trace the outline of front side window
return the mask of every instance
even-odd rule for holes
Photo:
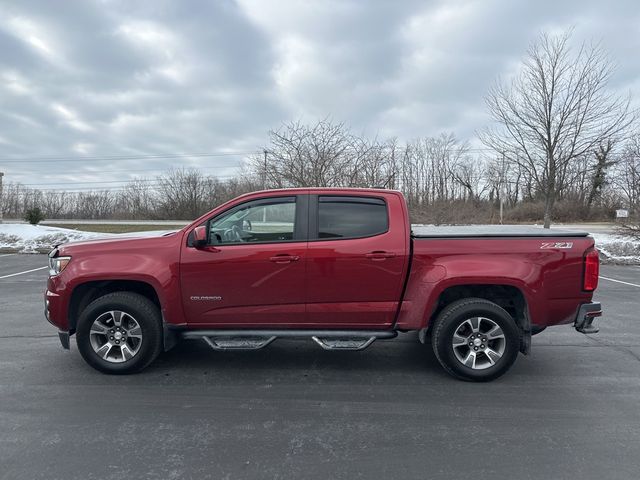
[[[385,202],[381,199],[365,197],[342,197],[320,196],[318,206],[318,239],[359,238],[377,235],[388,231],[388,216]]]
[[[294,197],[277,198],[250,202],[236,207],[218,217],[214,218],[209,225],[209,241],[210,245],[229,244],[279,242],[294,240],[296,203]]]

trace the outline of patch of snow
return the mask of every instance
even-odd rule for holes
[[[640,241],[622,235],[601,233],[590,233],[595,240],[596,246],[600,253],[601,263],[607,263],[624,264],[635,265],[640,264]]]
[[[52,249],[55,245],[72,241],[87,240],[91,239],[112,237],[116,234],[89,232],[85,232],[68,229],[44,226],[40,225],[20,224],[8,224],[4,223],[0,225],[0,249],[16,249],[21,253],[36,253],[40,250]]]
[[[55,245],[69,242],[104,238],[125,237],[149,237],[160,236],[172,232],[172,230],[148,231],[118,234],[110,233],[87,232],[41,225],[19,224],[5,224],[0,224],[0,250],[6,249],[17,250],[21,253],[37,253],[53,249]]]

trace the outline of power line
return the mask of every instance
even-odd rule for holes
[[[55,182],[33,183],[20,183],[20,185],[25,186],[59,185],[93,184],[102,184],[121,183],[125,183],[140,182],[145,183],[149,182],[156,183],[162,183],[163,180],[140,178],[130,178],[130,179],[107,181],[84,181],[62,182]],[[232,178],[237,175],[217,175],[213,178]],[[164,180],[165,183],[167,180]]]
[[[34,188],[29,190],[34,190],[42,192],[75,193],[80,193],[85,192],[89,193],[94,192],[101,192],[105,191],[112,192],[126,191],[128,186],[129,185],[119,185],[110,187],[102,188],[97,186],[91,187],[64,188],[52,188],[44,189]],[[147,184],[148,186],[153,187],[158,187],[162,184]]]
[[[109,170],[94,170],[82,172],[74,171],[73,175],[87,175],[94,174],[117,173],[150,172],[166,172],[170,170],[164,167],[158,167],[160,168],[144,169]],[[198,166],[193,168],[200,170],[235,168],[239,168],[245,165],[242,163],[234,163],[234,164],[203,167]],[[48,172],[42,177],[59,176],[69,176],[70,172]],[[33,176],[35,173],[14,173],[10,176]]]
[[[43,185],[41,184],[18,184],[26,187],[30,190],[35,190],[43,192],[62,192],[75,193],[85,191],[89,192],[106,191],[124,191],[137,180],[130,180],[95,182],[73,182],[73,184],[95,183],[98,185],[92,186],[86,186],[66,188],[38,188],[33,185]],[[155,187],[159,187],[171,182],[166,180],[144,179],[136,181],[142,181],[146,186]],[[213,177],[215,179],[229,179],[238,178],[237,175],[225,175]],[[100,185],[107,183],[123,183],[120,185],[115,185],[104,188],[100,188]],[[51,185],[61,185],[65,183],[51,183]]]
[[[28,184],[22,183],[13,185],[19,185],[25,187],[29,190],[34,190],[44,192],[65,192],[69,193],[90,192],[99,192],[106,191],[113,192],[126,190],[136,182],[140,182],[149,187],[160,187],[171,183],[171,180],[155,179],[132,179],[128,180],[109,180],[98,182],[57,182],[48,184],[44,183],[37,184],[37,183]],[[69,187],[55,188],[36,188],[40,185],[67,185],[69,184],[97,184],[92,186]],[[233,179],[239,177],[236,175],[218,175],[212,178],[215,180],[224,179]],[[100,186],[108,183],[110,184],[119,183],[121,185],[111,185],[103,187]]]
[[[87,161],[91,160],[95,161],[106,160],[110,161],[129,160],[158,159],[191,158],[225,157],[226,156],[243,156],[263,153],[260,151],[240,151],[237,152],[201,153],[160,154],[142,155],[110,156],[94,156],[72,157],[65,156],[61,157],[46,157],[0,158],[0,163],[46,163],[52,161],[63,161],[68,162]]]
[[[158,159],[195,158],[206,158],[253,155],[264,154],[264,150],[260,151],[248,151],[228,152],[206,153],[199,152],[191,153],[164,154],[124,155],[113,156],[105,155],[75,157],[63,156],[37,157],[26,157],[18,158],[14,157],[6,158],[0,158],[0,163],[48,163],[52,161],[77,162],[92,161],[110,161],[133,160]],[[462,150],[463,153],[474,152],[497,152],[493,149],[489,148],[471,148]],[[448,152],[454,152],[454,149]]]

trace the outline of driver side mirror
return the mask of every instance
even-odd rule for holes
[[[193,231],[193,237],[194,241],[193,244],[195,248],[202,248],[206,246],[207,242],[207,227],[204,225],[196,227]]]

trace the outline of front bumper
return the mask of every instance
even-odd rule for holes
[[[70,335],[74,332],[68,331],[68,325],[63,320],[66,318],[62,308],[63,306],[60,295],[59,295],[46,289],[44,297],[44,315],[47,321],[58,328],[58,335],[63,348],[69,350],[70,348]]]
[[[62,331],[58,331],[59,339],[63,349],[70,350],[70,336],[69,332]]]
[[[60,295],[48,289],[44,293],[44,314],[47,321],[61,330],[68,330],[68,325],[66,321],[62,300]]]
[[[580,332],[586,334],[591,334],[598,333],[599,328],[593,325],[593,320],[598,317],[602,316],[602,308],[600,302],[592,302],[590,303],[582,304],[578,310],[578,312],[574,324],[575,329]]]

